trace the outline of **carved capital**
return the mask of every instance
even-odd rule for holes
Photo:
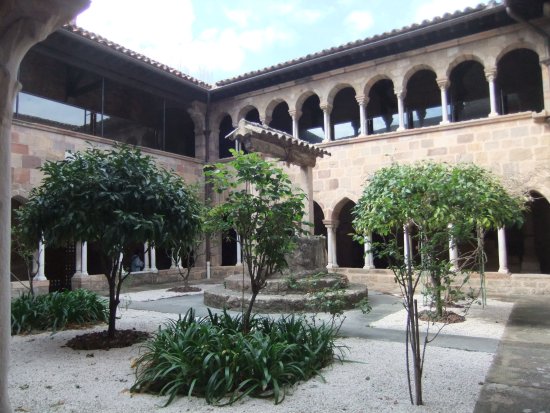
[[[406,94],[406,92],[401,89],[394,89],[394,94],[396,95],[397,99],[404,99]]]
[[[298,120],[301,117],[302,113],[300,110],[294,110],[292,109],[288,111],[289,115],[294,119]]]
[[[485,75],[488,82],[492,82],[495,80],[497,72],[496,68],[489,68],[485,69]]]
[[[320,109],[321,108],[323,112],[330,114],[333,108],[332,104],[324,103],[320,105]]]
[[[370,98],[368,96],[360,95],[356,95],[355,99],[360,106],[364,106],[368,105],[369,101]]]
[[[443,90],[444,89],[446,90],[449,86],[449,80],[446,78],[437,78],[436,81],[438,85],[439,88]]]

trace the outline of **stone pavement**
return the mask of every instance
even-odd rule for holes
[[[550,413],[550,297],[544,296],[521,297],[514,305],[496,354],[488,373],[473,413]]]

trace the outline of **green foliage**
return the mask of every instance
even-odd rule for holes
[[[138,149],[119,145],[116,149],[104,151],[94,147],[75,154],[63,161],[45,163],[41,169],[45,176],[40,186],[32,190],[28,202],[18,210],[21,240],[26,245],[35,246],[42,237],[47,245],[60,246],[79,241],[93,242],[100,254],[100,263],[109,283],[110,297],[109,336],[114,337],[116,308],[119,302],[120,287],[127,276],[119,263],[120,255],[126,247],[145,242],[168,249],[193,240],[200,232],[199,203],[194,192],[188,189],[179,176],[157,167],[152,158],[141,153]]]
[[[234,160],[226,164],[217,164],[205,167],[205,174],[208,181],[217,193],[227,195],[221,203],[213,206],[207,219],[207,226],[210,232],[228,233],[231,228],[240,238],[243,260],[251,280],[252,297],[245,318],[245,329],[257,294],[265,286],[267,278],[287,266],[285,256],[295,248],[295,235],[303,232],[302,227],[304,194],[295,190],[288,176],[271,162],[266,161],[257,153],[244,154],[233,150]]]
[[[183,318],[170,322],[160,329],[153,340],[145,344],[146,351],[138,360],[136,366],[137,379],[131,390],[135,392],[149,392],[168,396],[167,405],[178,395],[193,395],[204,397],[209,404],[231,404],[245,396],[260,397],[273,397],[276,405],[284,399],[286,387],[319,374],[321,369],[331,363],[335,356],[336,327],[326,324],[316,325],[300,317],[291,316],[275,319],[253,316],[250,321],[250,334],[242,333],[244,319],[240,316],[232,317],[225,312],[220,315],[209,313],[208,317],[197,319],[193,310],[189,310]]]
[[[362,313],[366,315],[367,314],[371,312],[372,308],[372,307],[370,304],[368,297],[365,297],[359,301],[356,305],[356,308],[360,309]]]
[[[83,289],[71,291],[55,292],[45,295],[34,296],[30,294],[24,294],[12,301],[11,306],[11,327],[12,335],[34,331],[51,330],[55,332],[69,326],[105,322],[108,314],[105,300],[94,293]]]

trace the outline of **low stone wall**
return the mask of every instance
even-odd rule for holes
[[[490,295],[508,296],[509,295],[545,295],[550,294],[550,274],[505,274],[490,272],[486,274],[486,281],[487,293]],[[358,283],[368,286],[369,290],[374,290],[382,292],[395,294],[400,292],[399,287],[394,280],[394,273],[390,270],[382,270],[380,269],[370,270],[351,268],[337,268],[332,271],[346,275],[351,283]],[[474,289],[479,289],[480,283],[480,278],[478,274],[472,274],[468,283],[463,290],[467,292],[468,286]]]
[[[11,297],[14,298],[18,297],[22,294],[30,291],[29,282],[27,281],[12,281],[11,284]],[[49,291],[49,285],[50,283],[48,279],[44,281],[33,281],[33,290],[36,295],[47,294]]]

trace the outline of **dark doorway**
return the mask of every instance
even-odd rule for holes
[[[352,210],[355,206],[355,202],[348,200],[342,207],[338,216],[339,225],[336,232],[337,262],[340,267],[353,268],[362,268],[364,265],[364,247],[352,238],[352,236],[355,232],[352,223],[353,219]]]

